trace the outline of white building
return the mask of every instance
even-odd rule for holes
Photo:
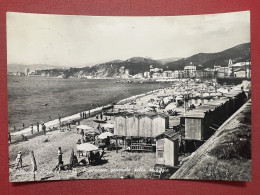
[[[28,76],[30,72],[30,69],[29,68],[25,68],[25,75]]]
[[[184,72],[187,78],[188,77],[195,77],[196,75],[196,66],[188,65],[190,66],[185,66],[184,68]]]
[[[150,78],[151,77],[151,73],[147,71],[148,72],[144,72],[144,77],[146,78]]]
[[[163,72],[163,69],[158,68],[154,68],[149,70],[151,71],[149,72],[156,72],[154,73]]]
[[[126,75],[130,75],[130,70],[129,69],[125,69],[125,73]]]

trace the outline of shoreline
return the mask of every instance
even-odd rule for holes
[[[104,107],[109,109],[112,108],[113,104],[114,103],[111,103],[109,104],[89,110],[83,111],[61,118],[61,123],[67,122],[73,120],[80,120],[80,113],[85,112],[86,112],[88,116],[87,118],[89,118],[101,113]],[[149,92],[131,96],[127,98],[122,99],[116,102],[115,105],[122,105],[139,98],[145,97],[146,96],[160,91],[161,90],[167,89],[168,87],[166,88],[162,88],[150,91]],[[10,133],[11,136],[28,135],[32,135],[31,132],[31,127],[28,127],[24,129],[19,131],[11,132]],[[46,132],[50,129],[48,128],[58,127],[60,123],[59,124],[59,119],[55,119],[44,123],[46,127]],[[35,134],[39,133],[37,132],[36,125],[33,125]],[[40,133],[42,131],[42,127],[40,123],[39,128]]]

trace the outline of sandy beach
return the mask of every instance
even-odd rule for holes
[[[90,178],[88,179],[103,178],[150,178],[154,166],[156,162],[155,159],[156,158],[155,153],[132,153],[124,150],[123,148],[119,149],[118,154],[115,150],[111,151],[105,151],[105,161],[100,165],[95,166],[89,165],[75,168],[70,172],[60,172],[52,171],[58,163],[58,147],[61,147],[63,154],[63,160],[65,165],[69,163],[71,151],[73,148],[76,155],[77,140],[81,139],[81,135],[77,133],[76,125],[71,125],[71,130],[60,131],[58,127],[59,121],[56,120],[46,123],[47,129],[46,135],[45,136],[41,130],[38,134],[34,129],[35,134],[31,136],[31,129],[29,128],[23,130],[12,134],[13,139],[18,138],[23,134],[28,137],[28,141],[21,141],[9,145],[9,163],[10,181],[29,181],[33,180],[33,176],[32,169],[30,151],[34,151],[37,165],[36,180],[49,180],[70,179],[74,178],[81,179]],[[136,98],[136,104],[139,105],[147,106],[148,101],[155,96],[168,95],[172,94],[172,89],[163,89],[154,91],[148,95],[147,94],[140,97]],[[86,119],[81,119],[80,124],[85,124],[95,128],[99,125],[93,121],[96,117],[91,117]],[[16,169],[15,163],[16,156],[19,151],[22,151],[23,161],[23,167]],[[74,119],[79,119],[80,117],[79,113],[62,119],[63,122]],[[172,116],[170,119],[170,123],[174,124],[174,121],[179,121],[179,116]],[[108,123],[113,123],[113,117],[107,116]],[[55,127],[55,130],[49,130],[49,127]],[[94,110],[98,111],[103,108],[97,108]],[[79,161],[85,157],[78,157]],[[183,108],[179,108],[181,112]]]

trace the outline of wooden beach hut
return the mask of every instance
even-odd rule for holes
[[[214,114],[215,106],[207,105],[202,105],[204,106],[199,106],[198,108],[185,113],[183,116],[184,117],[185,135],[185,139],[196,140],[204,140],[208,138],[212,133],[212,130],[208,127],[214,122],[215,112]]]
[[[179,146],[180,134],[177,133],[172,130],[168,130],[156,136],[156,164],[164,165],[173,167],[177,165],[178,165],[178,156]]]
[[[118,136],[143,137],[153,138],[156,136],[165,131],[165,129],[169,128],[169,118],[167,115],[159,113],[149,114],[139,114],[127,113],[129,114],[124,113],[124,114],[116,116],[115,115],[114,126],[114,135]]]
[[[148,114],[146,113],[141,114],[139,113],[125,113],[123,114],[114,116],[114,135],[123,139],[124,140],[128,138],[130,138],[130,145],[131,151],[153,151],[153,145],[151,140],[152,140],[158,135],[162,133],[168,128],[169,128],[169,118],[167,115],[159,113]],[[148,140],[150,140],[149,142],[148,144]]]

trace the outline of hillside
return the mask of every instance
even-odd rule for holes
[[[174,57],[172,58],[167,58],[156,60],[158,61],[163,65],[167,64],[168,63],[177,61],[183,58]]]
[[[212,68],[216,65],[223,66],[227,66],[229,59],[232,59],[234,63],[242,61],[250,60],[250,43],[244,43],[223,51],[216,53],[200,53],[187,58],[181,58],[183,59],[175,58],[171,58],[158,60],[154,60],[150,58],[134,57],[124,61],[117,60],[99,64],[95,65],[91,67],[84,67],[81,72],[89,76],[106,77],[114,77],[120,75],[119,69],[123,66],[131,72],[129,73],[133,75],[142,72],[149,71],[151,64],[153,68],[157,67],[158,68],[162,68],[165,70],[180,70],[185,68],[183,67],[189,65],[192,61],[192,65],[196,65],[198,69]]]
[[[192,65],[197,65],[195,66],[203,65],[200,67],[204,69],[207,68],[213,68],[215,64],[216,65],[223,66],[227,66],[229,59],[232,59],[234,63],[242,61],[246,61],[250,59],[250,43],[244,43],[218,53],[200,53],[187,58],[184,58],[173,62],[167,63],[166,62],[165,66],[168,66],[170,70],[183,69],[185,65],[186,66],[190,64],[192,61]]]
[[[103,77],[112,77],[119,76],[120,74],[119,69],[124,65],[125,69],[129,69],[131,75],[132,74],[133,75],[142,72],[149,71],[151,65],[154,67],[162,67],[161,63],[155,60],[148,58],[137,57],[133,57],[124,61],[117,60],[99,64],[89,67],[85,67],[80,70],[80,73],[76,72],[74,72],[73,76],[75,76],[79,74],[84,74],[88,76]]]
[[[86,65],[85,67],[77,68],[62,69],[61,67],[53,67],[40,64],[38,68],[36,64],[37,69],[43,69],[44,66],[44,72],[52,77],[56,77],[62,75],[66,78],[71,77],[77,77],[81,75],[96,77],[114,77],[118,76],[122,74],[119,70],[123,65],[125,69],[128,69],[130,74],[133,75],[147,71],[149,71],[151,66],[154,68],[162,68],[165,70],[183,70],[185,65],[186,66],[191,64],[197,66],[197,69],[213,68],[215,64],[216,65],[223,66],[227,66],[229,59],[232,59],[234,63],[242,61],[246,61],[250,59],[250,43],[244,43],[223,51],[216,53],[201,53],[191,56],[187,58],[170,58],[157,60],[151,59],[153,58],[135,57],[131,58],[124,61],[120,60],[116,60],[97,64],[92,66]],[[26,66],[21,66],[16,65],[16,69],[18,66],[23,72]],[[12,72],[11,70],[14,65],[8,65],[8,71]]]

